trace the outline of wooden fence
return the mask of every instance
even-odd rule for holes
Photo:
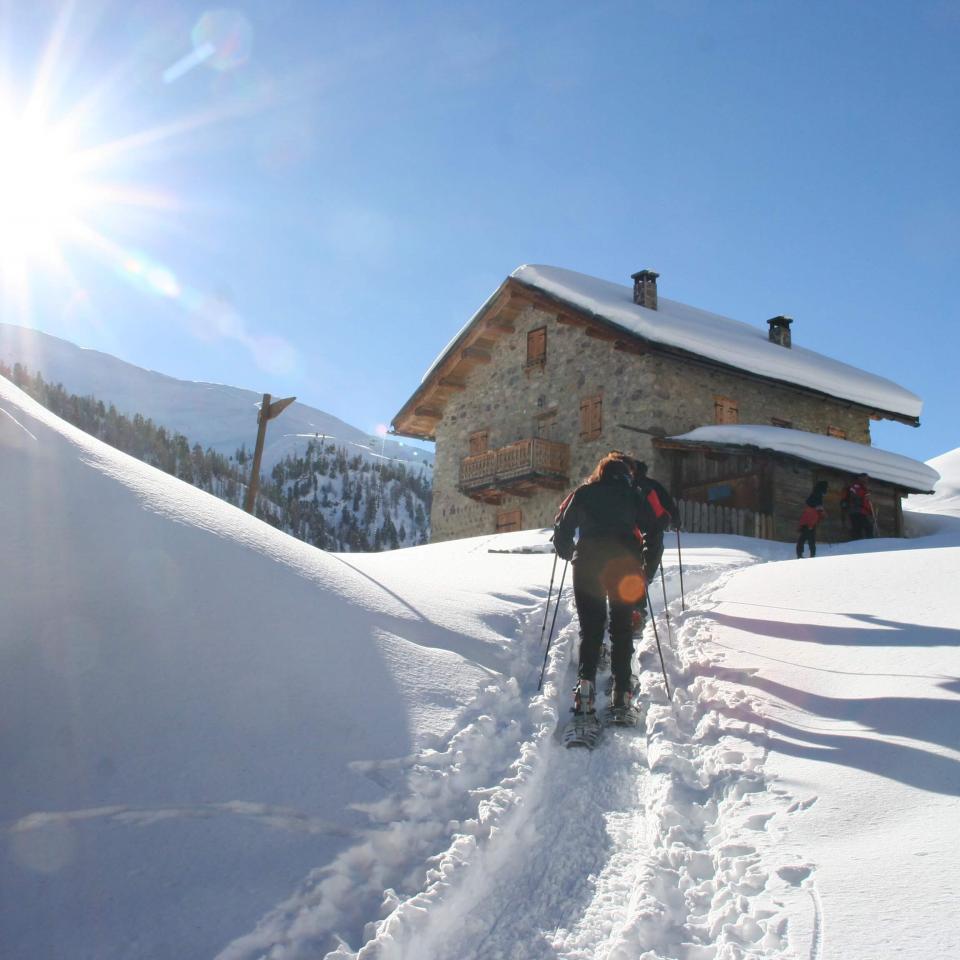
[[[758,513],[744,509],[737,509],[720,505],[691,501],[677,500],[683,531],[691,533],[718,533],[733,534],[764,539],[774,539],[772,515]]]

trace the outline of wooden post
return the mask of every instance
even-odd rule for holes
[[[253,460],[250,480],[247,490],[244,507],[246,512],[253,514],[259,482],[260,468],[267,424],[269,420],[276,418],[282,411],[297,398],[291,397],[271,402],[271,394],[264,393],[258,417],[258,431]]]

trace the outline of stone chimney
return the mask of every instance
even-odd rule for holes
[[[792,318],[781,315],[770,319],[767,322],[769,326],[769,340],[787,348],[791,348],[791,337],[790,326],[793,322]]]
[[[633,298],[635,303],[649,309],[656,310],[658,306],[657,281],[659,274],[650,270],[642,270],[633,274],[634,286]]]

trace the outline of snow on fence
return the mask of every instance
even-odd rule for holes
[[[773,539],[773,515],[766,514],[714,504],[693,501],[677,500],[683,530],[692,533],[722,533],[753,537],[761,539]]]

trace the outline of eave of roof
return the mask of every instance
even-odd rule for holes
[[[741,453],[745,451],[772,455],[853,475],[863,472],[872,478],[911,493],[931,493],[940,475],[932,467],[913,459],[868,445],[798,430],[761,425],[714,425],[696,429],[685,435],[653,439],[654,446],[662,449],[701,450],[724,453]]]

